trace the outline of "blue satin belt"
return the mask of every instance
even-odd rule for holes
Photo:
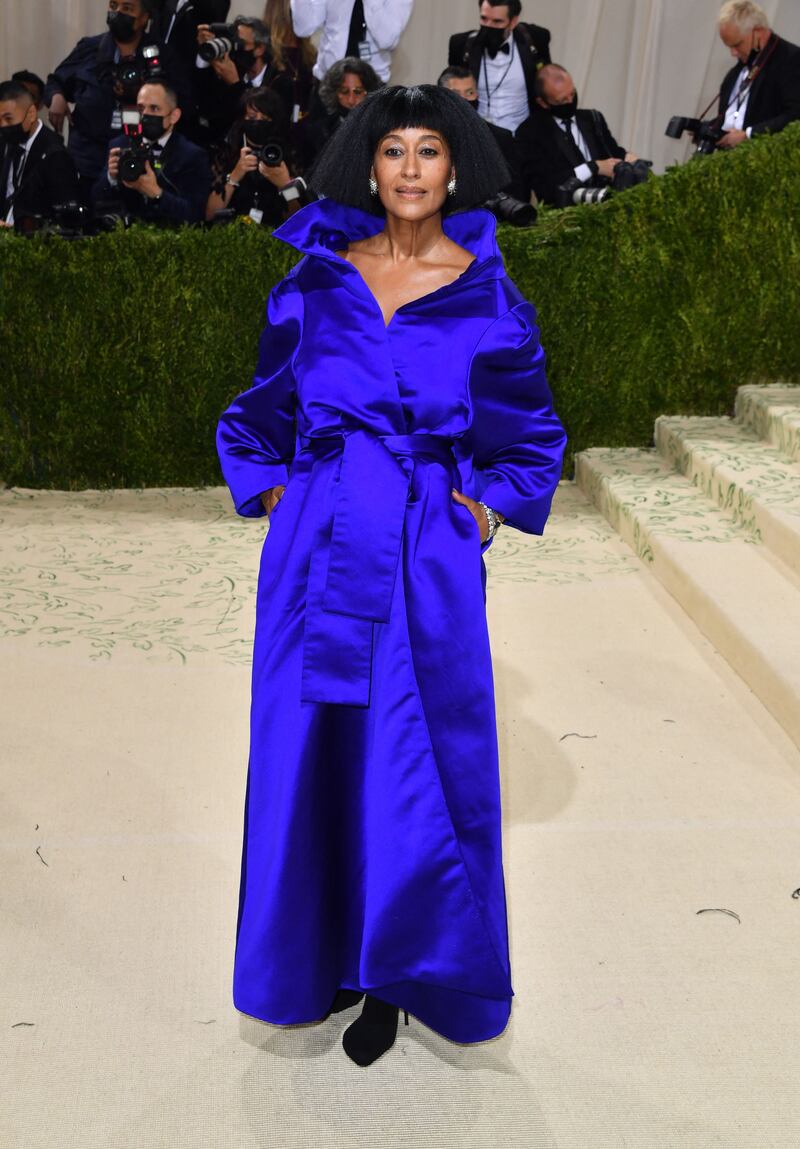
[[[375,624],[389,620],[403,533],[406,509],[415,459],[439,462],[453,472],[454,481],[459,481],[450,439],[429,434],[377,435],[360,427],[325,437],[301,437],[301,451],[331,458],[341,453],[341,465],[335,491],[333,517],[321,529],[313,547],[309,569],[305,617],[301,701],[369,706]]]

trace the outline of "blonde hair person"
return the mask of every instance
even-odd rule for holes
[[[723,132],[716,145],[725,150],[737,147],[754,136],[779,132],[791,122],[800,119],[800,49],[772,31],[764,9],[750,0],[729,0],[721,8],[718,17],[718,29],[721,40],[736,61],[722,82],[719,101],[719,126]]]
[[[290,0],[266,0],[263,19],[269,30],[273,60],[279,71],[287,68],[287,49],[299,48],[302,67],[310,72],[317,60],[317,50],[310,37],[296,37],[292,21]]]
[[[726,0],[720,10],[717,23],[720,28],[729,24],[733,25],[742,32],[750,32],[757,28],[769,30],[770,26],[769,18],[763,8],[750,0]]]

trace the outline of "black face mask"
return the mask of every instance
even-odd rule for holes
[[[261,147],[275,139],[277,134],[273,122],[266,120],[246,120],[244,127],[244,133],[248,141],[257,147]]]
[[[577,91],[570,102],[555,105],[548,103],[548,109],[553,116],[559,119],[568,119],[574,117],[577,109],[578,101]]]
[[[240,49],[236,49],[230,53],[230,57],[236,66],[237,70],[241,76],[249,72],[254,65],[256,59],[254,50]]]
[[[477,112],[479,105],[479,101],[476,97],[476,99],[467,101],[472,108]]]
[[[137,33],[135,27],[135,19],[132,15],[116,12],[107,12],[107,26],[113,37],[118,43],[131,43],[136,37]]]
[[[164,122],[163,117],[155,114],[143,114],[141,117],[141,124],[143,137],[151,142],[155,142],[170,129],[164,127]]]
[[[505,35],[506,29],[493,28],[482,26],[478,33],[478,39],[483,49],[487,51],[491,57],[495,56],[505,41]]]
[[[21,146],[27,142],[28,134],[24,129],[21,123],[0,128],[0,145],[11,147]]]

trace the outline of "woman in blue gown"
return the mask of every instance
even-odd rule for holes
[[[353,112],[324,152],[311,181],[323,198],[298,212],[273,233],[303,256],[271,293],[255,379],[221,416],[216,445],[238,515],[270,518],[259,567],[243,853],[234,970],[234,1002],[239,1011],[278,1025],[311,1022],[365,1000],[362,1013],[343,1034],[344,1050],[358,1064],[369,1064],[396,1040],[398,1006],[453,1042],[472,1043],[495,1037],[507,1026],[512,995],[502,857],[498,756],[483,556],[498,525],[541,535],[561,471],[565,434],[552,406],[533,308],[506,274],[491,213],[478,206],[508,180],[489,129],[464,100],[443,88],[382,88]]]

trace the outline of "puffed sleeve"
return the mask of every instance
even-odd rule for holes
[[[267,488],[288,482],[288,467],[295,450],[295,428],[294,415],[296,398],[294,360],[301,338],[303,322],[303,297],[294,277],[288,276],[272,289],[267,306],[266,324],[260,340],[258,363],[252,387],[238,396],[222,415],[217,426],[216,444],[223,476],[230,490],[237,514],[248,517],[259,517],[266,514],[260,496]]]
[[[496,320],[485,332],[472,357],[469,380],[472,415],[469,430],[459,444],[458,452],[464,492],[502,513],[510,525],[528,533],[542,534],[561,473],[566,434],[554,410],[545,372],[545,354],[540,344],[535,309],[528,303],[522,301]]]

